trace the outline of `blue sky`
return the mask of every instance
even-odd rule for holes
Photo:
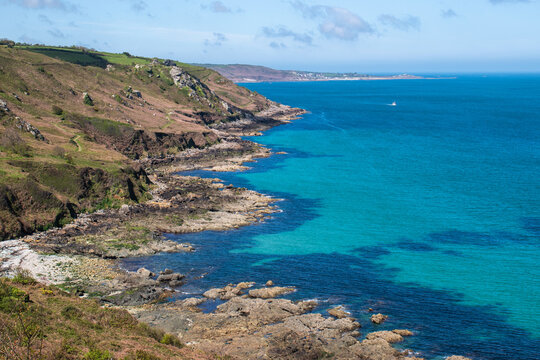
[[[117,0],[84,2],[68,0],[0,0],[1,13],[0,36],[22,42],[62,45],[82,45],[100,50],[118,52],[126,51],[137,55],[162,57],[197,63],[241,63],[267,65],[275,68],[323,71],[392,72],[479,72],[508,71],[521,72],[540,71],[540,0],[356,0],[331,1],[327,0],[220,0]]]

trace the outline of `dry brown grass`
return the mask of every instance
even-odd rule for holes
[[[176,337],[137,322],[127,311],[113,308],[103,308],[96,301],[83,299],[65,293],[55,287],[46,287],[38,283],[20,284],[25,281],[0,279],[0,359],[117,359],[214,359],[212,355],[204,354],[184,347]]]

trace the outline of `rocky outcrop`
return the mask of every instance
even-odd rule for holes
[[[350,314],[344,310],[345,309],[341,306],[337,306],[326,311],[332,316],[339,319],[345,318],[350,316]]]
[[[170,67],[172,66],[176,66],[176,63],[173,61],[169,59],[167,59],[163,61],[163,65],[166,66]]]
[[[385,321],[386,321],[388,317],[389,316],[378,313],[371,316],[371,321],[375,324],[381,324]]]
[[[466,357],[453,355],[453,356],[446,357],[445,360],[473,360],[471,359]]]
[[[404,338],[400,335],[392,331],[376,331],[378,332],[374,332],[367,334],[366,338],[367,340],[380,339],[378,338],[383,339],[390,343],[395,343],[402,342]]]
[[[164,270],[166,271],[161,272],[159,276],[157,277],[157,281],[161,283],[166,283],[171,287],[175,287],[179,286],[183,284],[182,279],[184,279],[185,275],[177,273],[175,273],[171,270],[169,269]]]
[[[15,121],[15,125],[19,130],[30,133],[36,140],[45,142],[49,142],[41,133],[38,129],[28,122],[16,116]]]
[[[216,299],[218,298],[222,300],[228,300],[236,296],[242,295],[244,290],[249,288],[255,284],[254,282],[242,282],[236,285],[232,284],[227,285],[223,288],[217,288],[211,289],[202,294],[203,296],[209,299]]]
[[[360,324],[349,317],[339,319],[312,312],[318,304],[313,301],[303,301],[295,302],[285,299],[267,299],[247,297],[240,293],[218,306],[214,312],[204,313],[196,307],[206,299],[194,298],[182,300],[173,304],[157,305],[150,308],[132,310],[135,317],[142,321],[161,328],[177,335],[189,346],[234,358],[249,359],[318,359],[328,357],[339,359],[388,360],[417,359],[409,356],[410,351],[400,351],[392,347],[391,343],[402,341],[403,337],[396,332],[384,331],[368,334],[365,340],[358,341]],[[240,287],[232,284],[222,288],[213,289],[203,295],[215,299]]]
[[[186,87],[193,89],[201,83],[198,80],[194,78],[178,66],[173,66],[169,72],[173,81],[177,86],[181,88]]]
[[[10,110],[7,105],[7,101],[6,103],[5,101],[0,99],[0,114],[9,112]]]
[[[250,290],[249,292],[249,296],[253,298],[261,298],[263,299],[274,298],[281,295],[295,291],[295,288],[291,287],[280,287],[274,286],[276,287],[270,287],[258,289]]]

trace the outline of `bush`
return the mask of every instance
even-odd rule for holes
[[[92,106],[94,105],[93,99],[90,97],[88,93],[84,93],[83,100],[83,102],[85,105]]]
[[[17,284],[26,285],[33,285],[37,283],[38,282],[34,279],[29,271],[25,269],[18,269],[16,272],[15,276],[12,278],[12,282]]]
[[[136,350],[135,353],[129,355],[124,359],[127,360],[161,360],[161,358],[154,355],[143,350]]]
[[[52,151],[53,156],[54,156],[58,157],[63,158],[66,156],[66,150],[60,146],[55,146]]]
[[[171,334],[166,333],[162,338],[160,341],[160,343],[168,345],[171,345],[180,348],[182,348],[184,345],[177,337]]]
[[[10,285],[6,279],[0,279],[0,312],[11,313],[19,308],[25,304],[29,302],[29,297],[26,292],[15,287]]]
[[[113,358],[109,352],[105,350],[93,349],[88,352],[85,355],[83,359],[86,360],[106,360],[113,359]]]
[[[56,105],[53,105],[52,108],[52,113],[55,115],[62,115],[63,113],[63,109]]]
[[[67,305],[69,306],[66,306],[62,309],[61,314],[64,318],[72,320],[77,319],[81,317],[82,313],[79,309],[71,305]]]
[[[25,142],[14,129],[8,128],[0,137],[0,147],[5,149],[7,151],[11,152],[27,157],[31,156],[30,152],[31,148]]]

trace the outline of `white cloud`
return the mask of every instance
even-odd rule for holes
[[[415,30],[420,30],[421,21],[419,17],[409,15],[401,18],[388,14],[383,14],[379,16],[379,21],[384,25],[392,27],[396,29],[404,31]]]
[[[311,45],[313,41],[312,37],[308,34],[297,33],[290,30],[283,26],[276,27],[278,28],[263,27],[262,30],[263,35],[270,38],[287,38],[287,37],[291,38],[295,41]]]
[[[11,2],[20,6],[32,9],[42,9],[46,8],[57,9],[67,11],[75,11],[77,7],[62,0],[10,0]]]
[[[321,21],[318,27],[319,32],[327,38],[334,38],[351,41],[357,39],[360,34],[365,33],[370,34],[375,32],[372,26],[358,15],[347,9],[339,7],[334,7],[322,5],[310,5],[300,0],[296,0],[289,3],[306,18],[311,19],[320,19]]]

